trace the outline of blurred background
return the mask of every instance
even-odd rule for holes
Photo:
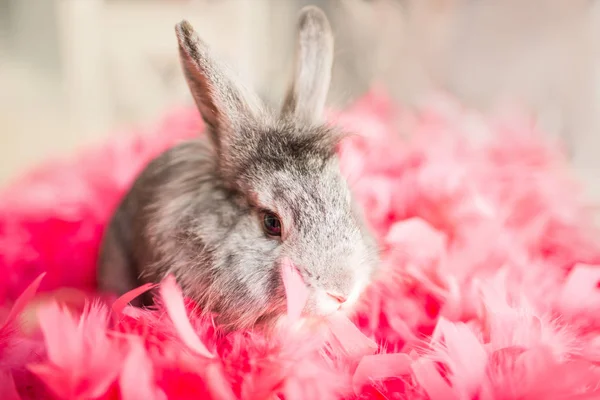
[[[329,104],[343,106],[365,92],[375,82],[383,83],[397,101],[413,105],[433,90],[446,90],[468,105],[486,111],[508,101],[520,105],[536,115],[549,135],[562,138],[567,143],[573,164],[594,197],[600,201],[600,40],[600,2],[589,0],[173,0],[0,0],[0,186],[41,159],[66,154],[78,147],[100,140],[119,127],[153,122],[167,109],[191,102],[180,71],[173,27],[182,18],[188,19],[211,46],[270,104],[281,100],[289,75],[297,10],[308,4],[320,5],[329,15],[336,35],[336,58]]]

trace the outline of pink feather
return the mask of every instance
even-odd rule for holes
[[[184,301],[180,288],[178,287],[174,277],[168,276],[163,282],[160,287],[160,294],[166,310],[182,341],[192,350],[197,354],[209,358],[215,357],[206,347],[197,335],[188,318]]]
[[[141,286],[126,293],[121,296],[113,303],[112,310],[114,315],[118,316],[122,313],[124,308],[133,300],[144,293],[152,289],[158,285],[152,284],[145,284]]]
[[[377,351],[378,347],[376,343],[367,337],[344,315],[340,313],[336,313],[328,319],[328,324],[333,337],[337,342],[342,350],[351,358],[359,359],[367,355],[371,355]]]
[[[139,341],[131,340],[129,353],[125,359],[119,379],[120,392],[122,400],[162,400],[167,398],[155,384],[155,380],[152,361],[148,355],[143,345]]]
[[[400,377],[410,375],[412,361],[407,354],[394,353],[396,354],[387,354],[365,355],[360,361],[353,375],[352,384],[354,392],[358,394],[363,386],[390,378]]]
[[[416,382],[428,396],[427,398],[431,400],[459,400],[460,398],[458,393],[454,392],[449,384],[445,381],[432,360],[421,358],[413,363],[411,367]]]
[[[98,305],[90,305],[79,319],[65,308],[61,308],[58,304],[52,302],[40,307],[38,314],[40,328],[43,334],[47,353],[47,360],[43,362],[29,365],[29,370],[39,377],[55,395],[61,398],[71,398],[75,399],[96,398],[106,393],[119,373],[122,356],[116,349],[116,345],[107,337],[108,313],[105,307]]]
[[[577,264],[571,271],[563,287],[558,300],[563,311],[576,312],[582,312],[596,310],[600,310],[600,268],[596,266]]]
[[[26,306],[33,298],[38,290],[42,280],[46,274],[42,273],[30,284],[16,300],[8,315],[5,320],[1,329],[5,326],[10,323],[23,311]]]
[[[301,275],[293,263],[288,259],[283,259],[281,266],[281,270],[282,278],[286,294],[287,304],[287,314],[289,322],[292,323],[296,322],[300,318],[308,297],[308,291]]]

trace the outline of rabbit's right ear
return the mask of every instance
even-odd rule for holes
[[[232,77],[225,73],[223,66],[217,64],[210,52],[209,48],[199,37],[189,22],[184,20],[176,25],[176,33],[179,45],[180,58],[186,80],[196,104],[204,120],[209,127],[209,133],[214,145],[221,157],[226,156],[228,144],[231,143],[232,136],[249,121],[257,117],[260,107],[258,98],[243,87],[233,81]]]
[[[285,99],[282,111],[282,116],[291,116],[309,123],[320,123],[330,85],[333,60],[333,53],[334,43],[333,36],[328,19],[322,10],[314,6],[307,6],[301,10],[299,17],[296,50],[294,77]]]

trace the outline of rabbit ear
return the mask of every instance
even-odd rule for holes
[[[294,77],[286,97],[282,111],[282,116],[293,116],[304,120],[308,123],[317,122],[321,120],[330,83],[333,60],[333,54],[334,40],[329,22],[323,11],[313,6],[309,6],[302,9],[299,16],[295,65]]]
[[[212,141],[219,152],[223,152],[233,136],[245,122],[256,117],[259,109],[259,100],[252,94],[247,92],[244,87],[235,83],[224,71],[223,67],[214,60],[207,45],[201,40],[189,22],[184,20],[176,25],[176,33],[179,45],[180,58],[186,80],[196,104],[204,120],[208,126]]]

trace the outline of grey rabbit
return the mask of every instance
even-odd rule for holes
[[[286,300],[280,269],[282,259],[290,260],[297,268],[309,289],[309,298],[304,311],[307,315],[322,316],[341,310],[351,311],[377,270],[379,258],[377,245],[353,199],[339,168],[336,147],[345,133],[324,123],[322,115],[330,82],[333,59],[333,37],[327,17],[320,9],[309,5],[300,11],[294,77],[279,115],[266,110],[257,97],[235,82],[213,58],[207,46],[185,19],[176,26],[181,62],[188,86],[207,127],[207,135],[175,146],[153,160],[138,177],[116,211],[105,233],[99,256],[98,279],[101,290],[121,295],[145,282],[159,283],[167,274],[173,274],[185,295],[196,301],[202,311],[213,313],[218,326],[226,330],[252,328],[260,324],[274,323],[285,312]],[[149,297],[135,305],[152,304]]]

